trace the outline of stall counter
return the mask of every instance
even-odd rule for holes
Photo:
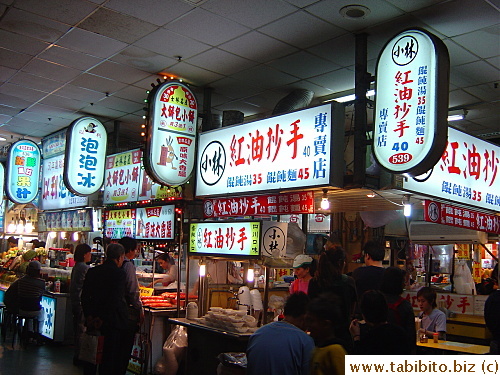
[[[230,352],[245,352],[247,347],[248,341],[251,334],[247,333],[242,334],[230,332],[199,324],[193,321],[183,318],[171,318],[168,322],[172,325],[180,325],[186,327],[188,336],[188,345],[185,366],[185,374],[211,375],[216,374],[219,362],[216,357],[221,353]]]

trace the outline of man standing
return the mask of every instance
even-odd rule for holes
[[[128,309],[129,315],[127,329],[127,337],[122,341],[123,349],[123,354],[127,356],[123,358],[122,362],[127,366],[133,346],[135,334],[137,333],[144,319],[144,312],[141,300],[140,299],[140,293],[136,270],[133,260],[136,256],[137,242],[133,237],[123,237],[118,242],[125,248],[125,258],[122,267],[126,274],[126,288],[127,300],[129,304]],[[124,374],[126,371],[126,366],[124,369]]]
[[[382,264],[385,254],[385,250],[380,242],[372,241],[368,241],[363,247],[363,252],[365,265],[364,267],[360,267],[353,271],[352,276],[355,281],[358,298],[360,298],[366,290],[379,290],[384,272]]]
[[[109,244],[106,250],[106,261],[101,265],[88,269],[83,285],[81,299],[83,311],[86,318],[88,330],[99,329],[104,338],[104,344],[102,362],[99,366],[99,375],[125,375],[123,359],[125,356],[122,343],[127,336],[128,312],[128,304],[126,300],[126,273],[121,267],[124,260],[125,250],[121,244]]]
[[[265,325],[260,328],[250,337],[247,349],[247,375],[272,375],[276,374],[299,375],[304,375],[309,374],[309,366],[314,346],[314,340],[304,332],[305,326],[305,317],[308,301],[308,297],[302,292],[291,294],[284,305],[284,320],[273,322]]]

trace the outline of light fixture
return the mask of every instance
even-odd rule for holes
[[[451,111],[450,111],[448,116],[447,119],[448,122],[455,121],[463,120],[465,119],[468,112],[466,109],[459,109]]]
[[[205,260],[200,260],[199,265],[199,276],[201,277],[205,277],[206,275],[206,265],[204,261]]]
[[[254,279],[254,267],[253,263],[250,263],[247,272],[247,282],[252,283],[253,283]]]
[[[16,232],[22,234],[24,231],[24,224],[22,220],[19,220],[16,227]]]
[[[349,101],[354,101],[356,98],[355,94],[349,94],[351,95],[347,95],[336,98],[329,99],[324,101],[324,103],[335,101],[340,103],[351,102]],[[372,89],[367,91],[366,96],[367,98],[375,95],[375,90]]]
[[[366,196],[369,198],[373,198],[377,195],[374,193],[368,193]]]
[[[26,219],[25,229],[25,233],[32,233],[34,229],[34,227],[31,220],[31,217],[28,217],[27,221]]]
[[[0,136],[0,141],[6,141],[6,138],[2,136]]]
[[[447,117],[447,121],[449,122],[454,121],[462,120],[466,117],[463,115],[451,115]]]
[[[60,232],[60,238],[64,240],[66,239],[66,232],[62,231],[64,232]]]
[[[404,195],[403,208],[403,213],[405,217],[410,217],[412,212],[412,206],[410,202],[410,197],[412,197],[408,194],[406,194]]]
[[[55,232],[49,232],[48,235],[50,238],[55,238],[57,235],[57,233]]]
[[[71,237],[73,237],[73,241],[77,242],[79,239],[79,232],[73,232],[73,236]]]
[[[14,233],[16,229],[16,225],[13,218],[12,219],[10,224],[9,224],[7,229],[9,233]]]
[[[328,199],[328,189],[323,189],[323,194],[320,206],[322,210],[328,210],[330,207],[330,203]]]

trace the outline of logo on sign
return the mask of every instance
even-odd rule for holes
[[[392,49],[392,59],[395,64],[402,66],[409,64],[414,60],[418,53],[418,49],[419,45],[417,39],[412,36],[408,35],[399,39],[394,45]]]
[[[202,154],[201,161],[201,177],[207,185],[215,185],[222,177],[224,173],[226,165],[226,153],[224,147],[220,142],[216,141],[211,141],[205,148]]]
[[[439,206],[435,203],[433,202],[429,204],[428,209],[428,213],[429,219],[433,222],[437,222],[439,219],[440,214],[439,213]]]

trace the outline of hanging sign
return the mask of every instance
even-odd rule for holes
[[[432,168],[442,154],[446,145],[449,79],[449,58],[447,48],[441,40],[427,31],[418,29],[411,29],[402,32],[388,42],[379,56],[376,75],[376,101],[374,131],[374,154],[379,164],[391,173],[408,173],[412,175],[418,175]]]
[[[66,149],[64,171],[64,183],[69,190],[76,195],[87,196],[96,192],[101,188],[104,178],[105,161],[107,141],[107,133],[103,124],[95,118],[89,117],[83,117],[74,121],[70,126],[66,135]]]
[[[44,210],[49,210],[70,208],[87,206],[89,198],[86,196],[78,196],[69,191],[63,181],[64,161],[65,157],[63,153],[50,158],[45,158],[42,163],[42,185],[41,208]]]
[[[448,131],[448,144],[445,151],[436,165],[425,173],[412,178],[398,177],[395,182],[398,187],[413,192],[444,199],[458,203],[475,206],[495,212],[500,212],[500,147],[462,132],[450,127]]]
[[[343,186],[343,169],[344,109],[335,104],[328,104],[241,125],[219,129],[201,134],[199,139],[196,190],[196,196],[222,195],[249,192],[258,192],[290,188],[300,188],[330,185]]]
[[[111,155],[106,158],[106,165],[104,185],[104,191],[103,204],[113,204],[125,202],[134,202],[138,200],[139,181],[139,177],[141,173],[141,158],[142,154],[141,150],[137,149],[117,154]]]
[[[227,257],[231,258],[234,257],[238,258],[243,257],[247,258],[252,257],[259,257],[261,250],[261,221],[244,222],[235,221],[230,223],[220,222],[215,222],[191,223],[190,229],[189,253],[192,255],[205,255]]]
[[[193,170],[195,158],[197,123],[197,101],[192,91],[184,84],[177,82],[166,82],[153,89],[148,97],[150,115],[147,126],[147,138],[144,164],[149,176],[156,182],[162,185],[180,185],[188,181]]]
[[[314,196],[312,191],[305,192],[285,193],[273,195],[247,196],[231,198],[204,199],[204,214],[206,218],[216,217],[239,216],[274,215],[314,213]]]
[[[473,210],[444,203],[429,200],[425,200],[424,216],[424,220],[430,222],[480,231],[491,233],[500,234],[500,216],[487,214]]]
[[[45,231],[92,231],[92,209],[83,209],[81,210],[67,210],[60,212],[45,212],[43,216],[45,223]]]
[[[135,238],[140,239],[174,239],[174,219],[175,205],[167,205],[167,206],[136,208],[136,233]]]
[[[25,139],[18,141],[11,145],[8,153],[6,187],[6,193],[9,199],[14,203],[23,204],[33,201],[37,195],[39,186],[39,181],[41,157],[41,153],[37,144],[30,140]]]
[[[141,165],[141,170],[139,184],[139,195],[138,199],[141,200],[168,199],[167,200],[181,199],[183,196],[182,186],[170,186],[160,185],[156,183],[147,175],[146,170]]]
[[[275,259],[284,257],[286,253],[287,239],[288,227],[288,223],[278,222],[264,221],[262,228],[262,255],[270,257],[275,258]]]

